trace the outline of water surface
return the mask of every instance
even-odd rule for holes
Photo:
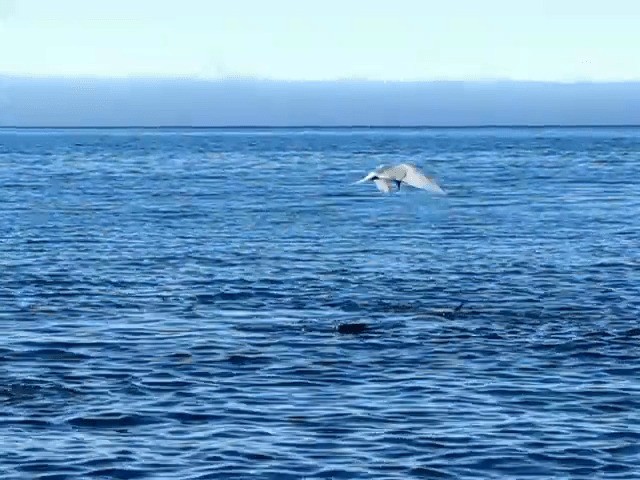
[[[118,478],[189,479],[222,478],[581,478],[637,479],[640,475],[640,255],[640,128],[484,128],[478,129],[248,129],[0,130],[0,375],[0,469],[6,479]],[[449,195],[441,198],[412,188],[385,197],[372,185],[350,185],[381,163],[414,162],[436,178]],[[337,324],[366,323],[370,328],[362,335],[340,335]]]

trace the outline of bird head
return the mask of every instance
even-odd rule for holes
[[[360,180],[354,182],[355,184],[362,183],[368,181],[373,181],[377,176],[376,172],[372,172]]]

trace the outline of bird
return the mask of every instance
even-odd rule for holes
[[[391,193],[394,183],[399,191],[402,183],[436,193],[446,195],[446,194],[433,178],[426,176],[416,165],[409,163],[401,163],[401,164],[390,166],[381,165],[360,180],[353,182],[356,184],[368,181],[373,181],[379,190],[385,193]]]

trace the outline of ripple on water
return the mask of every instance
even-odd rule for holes
[[[0,185],[4,207],[0,212],[0,324],[3,334],[0,343],[0,469],[6,478],[184,478],[188,480],[214,478],[594,478],[637,479],[640,462],[640,346],[640,270],[636,253],[639,211],[640,129],[486,129],[216,130],[0,130]],[[349,185],[377,164],[408,160],[424,166],[450,193],[443,198],[408,189],[383,197],[370,185]]]

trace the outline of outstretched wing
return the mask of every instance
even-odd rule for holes
[[[387,193],[391,192],[393,184],[393,181],[385,179],[380,178],[376,178],[374,182],[379,190],[383,192]]]
[[[403,167],[405,174],[401,181],[413,187],[418,188],[445,195],[446,194],[436,182],[433,178],[427,176],[414,165],[410,164],[403,164],[395,168]]]
[[[388,167],[382,168],[378,170],[378,176],[386,179],[393,180],[402,181],[406,175],[407,169],[405,164],[399,164],[399,165]]]

